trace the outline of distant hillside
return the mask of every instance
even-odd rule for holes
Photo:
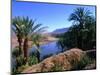
[[[68,28],[60,28],[62,29],[57,29],[52,32],[51,34],[62,34],[68,31]]]

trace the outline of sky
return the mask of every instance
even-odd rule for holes
[[[32,19],[34,20],[35,19],[37,20],[36,23],[40,23],[43,25],[41,26],[46,26],[48,27],[47,31],[50,32],[54,31],[55,29],[66,28],[71,26],[72,24],[72,22],[68,21],[68,19],[70,15],[74,10],[75,9],[78,7],[84,7],[86,9],[90,10],[90,12],[92,12],[95,17],[95,6],[82,6],[78,5],[62,4],[54,4],[46,3],[30,2],[22,2],[13,0],[12,3],[12,17],[19,16],[23,16],[21,17],[26,16],[27,16]]]

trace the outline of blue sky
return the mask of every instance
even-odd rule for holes
[[[79,7],[83,7],[91,11],[95,17],[95,6],[85,6],[75,5],[71,5],[65,4],[67,5],[63,4],[55,4],[41,3],[29,2],[25,2],[13,1],[12,4],[12,17],[19,16],[28,16],[34,20],[35,19],[37,19],[37,23],[42,23],[44,27],[45,26],[49,26],[48,27],[47,31],[50,32],[56,29],[69,27],[73,24],[72,23],[68,21],[68,18],[71,13],[72,13],[75,8]]]

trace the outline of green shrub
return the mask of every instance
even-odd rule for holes
[[[12,75],[16,75],[17,71],[15,68],[13,68],[11,74]]]
[[[33,55],[29,57],[28,62],[28,63],[30,66],[38,63],[38,60],[36,56]]]
[[[20,56],[16,58],[17,67],[19,67],[23,65],[25,65],[25,61],[24,57]]]
[[[91,63],[92,63],[91,57],[90,59],[87,55],[82,58],[81,59],[79,62],[75,62],[77,63],[73,66],[73,70],[81,70],[87,65]]]
[[[20,48],[17,47],[13,49],[12,52],[12,56],[18,57],[19,56],[22,54],[22,51],[18,49]]]
[[[15,58],[12,58],[16,60],[15,64],[17,64],[13,66],[15,67],[12,67],[12,75],[16,75],[17,72],[18,74],[18,68],[25,64],[24,57],[22,55],[22,51],[18,49],[20,48],[17,47],[13,49],[12,53],[12,57],[13,57]]]
[[[91,63],[91,59],[87,56],[84,56],[86,57],[83,57],[79,63],[79,64],[78,68],[81,69],[82,69],[87,65]]]

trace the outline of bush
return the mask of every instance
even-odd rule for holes
[[[36,56],[33,55],[29,57],[28,62],[28,63],[30,66],[38,63],[38,60]]]
[[[12,70],[12,71],[11,75],[16,75],[17,71],[14,67]]]
[[[20,56],[16,58],[17,67],[19,67],[23,65],[25,65],[26,62],[25,61],[24,57]]]
[[[14,64],[15,64],[13,68],[12,66],[12,75],[16,75],[17,71],[18,73],[18,68],[25,64],[24,57],[22,56],[22,52],[23,51],[19,50],[18,46],[16,47],[12,50],[12,56],[13,60],[15,60]],[[14,58],[13,59],[13,57],[14,57]]]
[[[76,65],[74,65],[73,70],[81,70],[87,65],[92,63],[92,59],[90,58],[86,55],[87,56],[85,56],[82,58],[81,58],[80,62],[76,62]]]
[[[16,62],[14,63],[17,64],[13,67],[12,68],[12,75],[16,75],[16,73],[21,73],[18,71],[18,67],[19,68],[23,65],[25,65],[25,62],[24,57],[20,56],[19,56],[15,58]]]
[[[21,49],[20,51],[18,47],[17,47],[15,48],[14,48],[12,52],[12,56],[17,57],[21,55],[22,53]]]

